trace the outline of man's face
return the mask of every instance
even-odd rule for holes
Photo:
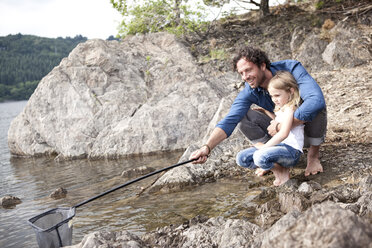
[[[245,58],[241,58],[237,63],[236,67],[238,72],[241,76],[244,81],[249,84],[252,89],[256,88],[260,86],[264,81],[265,77],[264,76],[264,72],[265,64],[259,67],[255,64],[251,62],[246,60]]]

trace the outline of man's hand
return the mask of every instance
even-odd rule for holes
[[[195,151],[190,155],[190,159],[196,159],[198,160],[191,162],[194,164],[201,164],[206,162],[208,158],[210,151],[208,147],[204,145],[202,147]]]
[[[270,124],[267,129],[269,134],[272,136],[274,136],[280,129],[280,127],[279,122],[278,122],[274,120],[273,119],[270,123]]]

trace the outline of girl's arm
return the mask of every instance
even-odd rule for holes
[[[275,115],[274,113],[267,110],[261,107],[257,106],[253,107],[252,109],[263,113],[270,117],[271,119],[275,119]]]
[[[287,138],[290,132],[292,125],[293,120],[294,108],[292,108],[286,107],[284,111],[284,115],[283,122],[281,122],[281,126],[279,132],[276,133],[269,141],[264,144],[258,144],[254,146],[259,149],[262,148],[274,146],[280,143],[285,139]]]

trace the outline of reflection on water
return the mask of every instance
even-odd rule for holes
[[[0,247],[37,247],[36,239],[32,229],[26,222],[30,218],[55,207],[70,207],[112,188],[125,183],[128,179],[120,177],[122,171],[144,165],[158,169],[177,163],[181,153],[164,154],[160,156],[149,156],[129,158],[111,161],[104,160],[96,161],[81,160],[61,162],[56,162],[51,158],[10,158],[6,142],[6,135],[10,122],[22,109],[26,102],[0,103],[0,133],[1,137],[0,152],[1,159],[0,196],[10,194],[21,199],[22,203],[11,209],[0,208],[1,223],[0,228]],[[198,215],[211,216],[225,215],[226,217],[245,216],[249,217],[252,213],[247,209],[239,209],[240,203],[248,194],[257,194],[258,192],[249,192],[248,188],[244,183],[225,180],[188,189],[182,192],[163,194],[144,194],[138,195],[142,187],[148,186],[158,176],[153,176],[104,196],[77,208],[74,220],[73,244],[80,242],[84,235],[94,231],[103,230],[115,231],[120,230],[127,230],[139,235],[165,225],[172,224],[179,224]],[[68,193],[66,198],[54,200],[48,195],[60,187],[67,189]]]

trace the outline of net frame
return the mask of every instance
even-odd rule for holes
[[[68,223],[75,215],[76,211],[75,207],[70,208],[58,207],[42,213],[34,217],[29,219],[28,222],[33,228],[36,234],[37,244],[41,247],[57,248],[65,246],[70,246],[72,242],[72,224],[71,227]]]

